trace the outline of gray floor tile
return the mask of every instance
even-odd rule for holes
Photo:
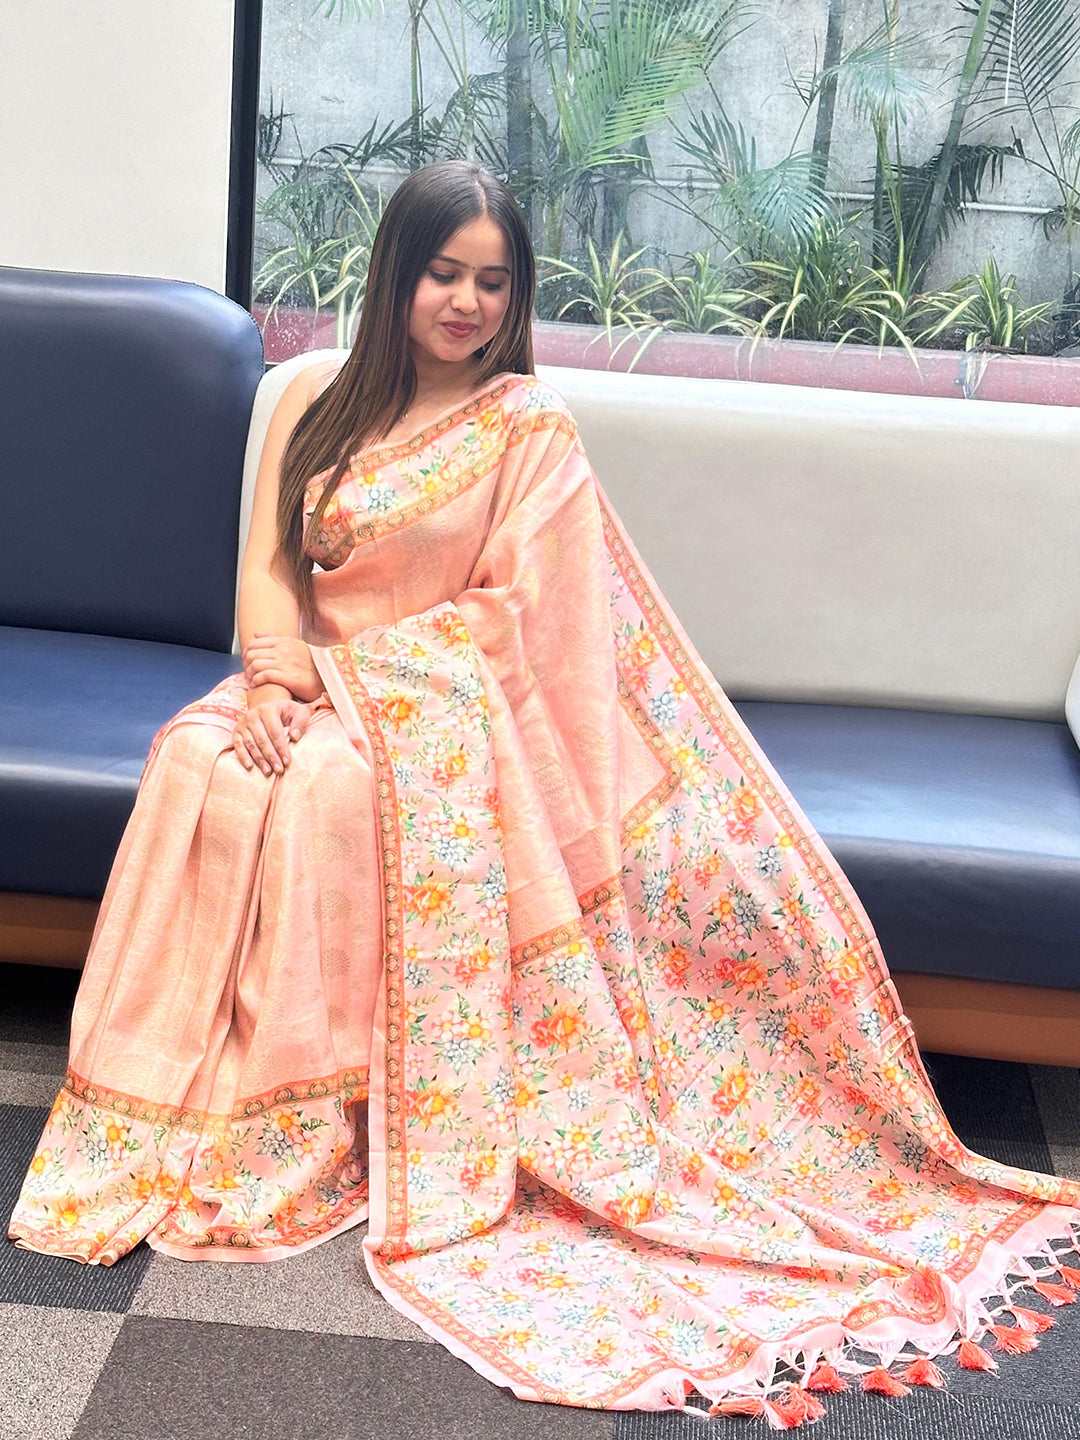
[[[54,1044],[23,1040],[0,1039],[0,1069],[20,1070],[43,1075],[54,1075],[62,1081],[66,1070],[69,1048],[67,1044]]]
[[[63,1077],[29,1071],[0,1069],[0,1105],[27,1106],[48,1110],[56,1097]]]
[[[303,1253],[281,1261],[242,1263],[191,1262],[156,1253],[130,1306],[130,1313],[325,1333],[436,1343],[389,1304],[370,1282],[360,1249],[366,1225],[361,1224]]]
[[[0,1435],[5,1440],[68,1440],[111,1349],[124,1319],[118,1314],[26,1305],[0,1304]]]
[[[611,1440],[612,1413],[520,1401],[438,1346],[128,1315],[71,1440],[205,1440],[208,1434],[239,1440],[556,1440]]]

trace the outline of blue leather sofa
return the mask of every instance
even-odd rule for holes
[[[0,540],[0,911],[0,952],[10,959],[77,962],[88,922],[103,889],[153,735],[174,712],[238,667],[232,646],[241,480],[251,406],[264,367],[260,333],[247,311],[208,289],[181,282],[0,267],[0,391],[4,398]]]
[[[775,768],[847,873],[871,918],[920,1043],[933,1050],[1080,1065],[1080,752],[1064,720],[1064,694],[1080,637],[1080,514],[1073,481],[1080,417],[1010,406],[541,368],[572,405],[596,471],[678,614]],[[0,957],[78,965],[152,735],[165,719],[239,665],[231,650],[237,555],[266,424],[281,391],[296,370],[340,351],[301,356],[263,375],[260,339],[248,314],[202,288],[166,282],[0,269],[0,362],[14,406],[0,521],[0,654],[9,682],[0,698]]]

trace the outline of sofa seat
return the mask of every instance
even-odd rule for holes
[[[99,899],[133,802],[144,761],[156,732],[172,715],[242,666],[237,655],[172,644],[16,627],[0,627],[0,669],[5,681],[0,697],[0,891]]]
[[[750,730],[854,886],[878,934],[889,968],[898,971],[1014,982],[1080,991],[1080,753],[1067,725],[1052,722],[875,707],[757,701],[736,704]]]

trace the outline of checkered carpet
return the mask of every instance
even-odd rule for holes
[[[588,1411],[520,1402],[438,1346],[388,1305],[369,1283],[360,1253],[362,1226],[279,1264],[227,1265],[177,1261],[140,1246],[112,1268],[90,1267],[20,1249],[5,1239],[0,1247],[0,1440],[273,1440],[608,1440],[752,1440],[772,1434],[761,1421],[715,1420],[707,1424],[686,1415]],[[1003,1357],[999,1379],[949,1368],[950,1391],[918,1390],[902,1401],[854,1392],[830,1398],[827,1418],[803,1433],[821,1440],[1080,1440],[1080,1304],[1057,1312],[1057,1325],[1029,1357]],[[1013,1164],[1080,1178],[1080,1072],[928,1055],[931,1077],[960,1136],[974,1149]],[[68,1020],[78,973],[5,964],[0,967],[0,1217],[6,1222],[66,1065]]]

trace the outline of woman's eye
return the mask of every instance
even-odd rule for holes
[[[429,268],[428,273],[432,279],[441,284],[450,284],[454,279],[454,273],[439,272]],[[498,282],[479,282],[479,287],[488,293],[500,293],[505,287],[505,281]]]

